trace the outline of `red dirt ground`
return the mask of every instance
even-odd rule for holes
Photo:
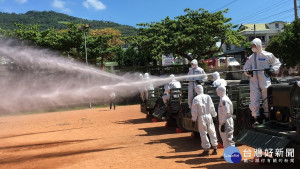
[[[0,117],[0,168],[41,168],[45,169],[62,168],[97,168],[106,169],[110,168],[117,169],[147,168],[145,169],[170,168],[182,169],[189,168],[225,169],[244,168],[283,168],[279,165],[257,165],[253,163],[248,163],[230,164],[219,157],[223,154],[223,149],[218,149],[219,155],[212,156],[205,158],[196,156],[201,152],[200,139],[194,139],[190,137],[191,133],[176,133],[176,128],[172,127],[165,127],[165,122],[161,122],[153,123],[149,120],[145,120],[145,114],[141,113],[137,104],[132,106],[118,106],[116,111],[109,111],[109,108],[97,108],[81,110],[14,116]],[[245,146],[238,146],[241,152],[247,147]],[[287,168],[296,168],[296,164],[292,165],[288,165]]]

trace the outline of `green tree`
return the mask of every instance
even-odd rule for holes
[[[203,58],[206,56],[212,56],[220,51],[221,47],[217,48],[216,43],[221,41],[221,46],[225,43],[234,44],[238,46],[246,39],[236,31],[237,25],[233,25],[229,22],[232,18],[227,18],[223,15],[229,10],[220,11],[213,13],[211,13],[203,9],[195,10],[185,9],[185,14],[171,19],[167,17],[160,22],[146,23],[138,24],[140,26],[137,38],[133,41],[132,45],[136,45],[138,49],[150,54],[152,59],[156,60],[161,57],[161,54],[167,54],[172,53],[176,56],[181,56],[190,60]],[[187,54],[192,52],[193,58]]]
[[[88,37],[87,43],[89,56],[94,60],[94,63],[97,63],[97,58],[100,58],[100,66],[103,70],[104,68],[104,61],[109,60],[115,60],[116,53],[119,49],[119,46],[124,43],[120,38],[122,36],[121,32],[115,29],[109,28],[104,28],[106,29],[101,29],[91,30]]]
[[[300,63],[300,59],[299,55],[300,51],[300,19],[297,19],[291,23],[284,26],[284,31],[281,33],[272,38],[266,50],[271,52],[277,57],[281,58],[283,63],[288,67],[293,67]]]

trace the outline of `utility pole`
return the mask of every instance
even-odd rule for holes
[[[297,1],[299,0],[294,0],[294,4],[295,16],[295,20],[298,19],[298,8]]]
[[[83,28],[80,24],[78,28],[78,29],[83,30],[84,36],[85,54],[86,64],[88,67],[88,61],[87,52],[86,37],[86,30],[87,32],[90,27],[89,24],[86,24]],[[92,108],[92,104],[89,96],[89,108]],[[88,80],[87,84],[88,82],[88,86],[89,88],[90,81],[89,74],[86,76],[88,76]]]
[[[256,25],[254,23],[254,38],[256,38]]]

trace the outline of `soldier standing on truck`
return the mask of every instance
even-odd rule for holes
[[[220,98],[218,109],[219,129],[223,144],[225,150],[228,146],[235,146],[235,144],[233,140],[234,124],[232,116],[233,112],[233,106],[231,101],[226,94],[226,90],[225,86],[220,85],[217,89],[216,88],[217,94]]]
[[[144,97],[145,93],[144,92],[144,88],[143,87],[139,87],[140,97],[142,104],[144,102],[145,98]],[[141,74],[139,74],[139,79],[138,80],[142,81],[143,79],[143,75]]]
[[[203,93],[203,87],[200,85],[196,85],[195,89],[198,95],[193,99],[193,102],[191,111],[192,117],[192,121],[196,122],[198,119],[198,129],[200,134],[201,140],[201,145],[204,150],[199,156],[206,156],[210,155],[209,152],[211,145],[213,146],[213,151],[211,155],[217,155],[217,144],[218,146],[215,128],[213,121],[213,118],[216,118],[217,114],[215,110],[214,104],[212,101],[211,97],[208,95]],[[207,134],[209,134],[210,142],[207,136]]]
[[[213,79],[212,87],[218,87],[222,85],[225,86],[227,86],[227,83],[224,79],[220,78],[220,76],[219,72],[214,72],[212,75],[212,81]]]
[[[168,100],[170,99],[170,90],[173,89],[177,88],[181,88],[181,86],[180,82],[176,80],[174,75],[172,74],[168,77],[172,79],[172,81],[168,83],[164,86],[165,92],[164,90],[164,95],[162,97],[164,104],[166,105]],[[175,98],[179,98],[179,94],[174,94],[173,97]],[[179,93],[179,90],[178,91]]]
[[[194,91],[197,84],[197,83],[201,83],[206,80],[207,80],[207,76],[202,68],[198,66],[198,61],[195,59],[191,61],[191,68],[189,68],[188,76],[189,75],[196,75],[203,74],[203,76],[197,77],[188,78],[187,81],[189,81],[188,88],[188,103],[190,109],[192,105],[192,101],[195,95],[195,91]]]
[[[145,100],[149,99],[148,89],[149,90],[154,90],[154,88],[152,82],[150,82],[151,79],[150,78],[148,73],[145,73],[144,76],[144,80],[146,81],[150,81],[146,84],[144,91],[144,99],[147,99]],[[150,97],[154,97],[154,93],[150,95],[152,96]]]
[[[269,115],[268,110],[267,92],[267,88],[271,85],[270,75],[275,72],[278,73],[278,71],[281,65],[280,61],[271,53],[266,51],[262,50],[262,43],[260,39],[256,38],[251,42],[251,47],[253,53],[246,62],[243,69],[246,70],[245,75],[250,77],[250,99],[251,103],[250,103],[249,107],[252,112],[252,115],[254,119],[254,124],[252,125],[258,125],[259,123],[259,118],[260,120],[263,115],[267,119]],[[260,113],[260,99],[261,97],[263,101],[263,105],[264,113],[262,116]],[[253,69],[266,69],[266,71],[250,71]]]

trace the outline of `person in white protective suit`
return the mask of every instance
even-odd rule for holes
[[[140,94],[140,98],[143,103],[145,99],[144,94],[145,94],[143,88],[139,87]],[[142,81],[143,79],[143,75],[141,74],[139,74],[139,79],[138,80]]]
[[[170,98],[170,90],[173,89],[177,88],[181,88],[181,86],[180,82],[176,80],[174,75],[172,74],[168,77],[172,79],[171,82],[167,83],[164,87],[165,91],[164,90],[164,95],[162,97],[164,103],[167,104],[167,102]],[[175,98],[179,98],[179,94],[174,94],[173,97]]]
[[[186,80],[189,81],[188,88],[188,104],[190,109],[192,105],[192,101],[195,95],[194,93],[195,87],[197,84],[207,80],[207,76],[202,68],[198,67],[198,61],[194,59],[194,60],[191,61],[191,68],[189,68],[188,76],[189,75],[198,75],[202,74],[204,76],[193,77]]]
[[[153,84],[150,82],[146,84],[144,92],[144,99],[149,99],[148,89],[149,90],[154,90]],[[146,81],[150,81],[150,78],[148,73],[145,73],[144,76],[144,80]],[[152,97],[154,97],[154,94],[151,94]]]
[[[216,89],[217,93],[217,94],[220,98],[219,106],[218,109],[219,129],[221,138],[222,138],[224,149],[228,147],[229,146],[235,146],[235,144],[233,140],[234,124],[232,116],[233,112],[233,105],[231,101],[226,94],[226,87],[221,85]]]
[[[213,118],[216,118],[217,114],[215,110],[214,104],[212,101],[211,97],[208,95],[203,93],[203,87],[200,85],[196,85],[195,89],[198,95],[193,99],[192,110],[191,112],[192,116],[192,121],[196,122],[198,118],[198,129],[200,134],[201,140],[201,145],[204,150],[200,155],[201,156],[205,156],[209,155],[209,150],[212,144],[214,150],[211,155],[216,155],[217,153],[217,144],[218,146],[215,128],[213,121]],[[210,143],[207,135],[208,133],[209,135],[210,139]]]
[[[220,78],[220,76],[219,72],[214,72],[212,75],[212,81],[213,79],[212,87],[218,87],[222,85],[225,86],[227,86],[227,83],[224,79]]]
[[[266,51],[262,50],[262,43],[260,39],[256,38],[251,42],[251,46],[253,53],[246,62],[243,68],[245,71],[246,69],[245,75],[251,77],[250,80],[250,99],[251,103],[250,103],[249,107],[252,112],[252,116],[254,117],[254,125],[255,125],[259,124],[258,120],[260,116],[264,116],[262,115],[260,115],[260,99],[262,96],[262,100],[264,100],[263,104],[264,114],[265,117],[268,118],[268,112],[267,93],[267,89],[271,84],[271,82],[270,77],[267,77],[266,74],[278,73],[279,69],[281,65],[280,61],[271,53]],[[250,71],[253,69],[269,69],[266,71]]]
[[[300,88],[300,81],[297,81],[297,84]]]

